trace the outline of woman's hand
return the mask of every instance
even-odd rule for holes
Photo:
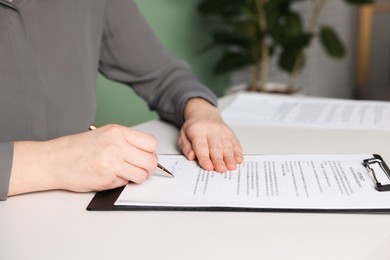
[[[242,149],[237,138],[230,128],[223,122],[219,110],[205,100],[198,98],[194,98],[187,101],[184,111],[185,121],[181,129],[178,144],[184,154],[189,160],[193,160],[197,159],[200,166],[206,170],[214,170],[220,172],[224,172],[236,169],[237,165],[243,161]]]
[[[157,164],[157,159],[155,152],[157,145],[157,140],[152,136],[127,127],[116,125],[106,125],[95,130],[42,142],[15,142],[13,166],[9,189],[9,195],[17,194],[41,190],[62,189],[80,192],[110,189],[125,185],[130,181],[140,183],[147,179],[156,168]]]

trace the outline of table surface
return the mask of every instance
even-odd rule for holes
[[[49,191],[15,196],[0,204],[0,259],[179,259],[367,259],[390,259],[390,215],[362,214],[294,213],[233,212],[174,212],[166,211],[158,212],[148,211],[90,212],[85,209],[95,193],[78,194],[64,191]],[[246,154],[345,153],[380,153],[386,160],[390,160],[390,144],[389,131],[381,130],[354,130],[284,127],[232,127],[239,137]],[[178,133],[176,128],[160,121],[156,120],[134,127],[154,135],[159,139],[158,153],[179,153],[176,145]],[[233,97],[222,99],[222,104],[227,104]]]

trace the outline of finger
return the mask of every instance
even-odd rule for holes
[[[225,162],[230,165],[232,165],[232,162],[230,156],[230,152],[233,152],[233,157],[236,165],[243,161],[243,155],[242,148],[239,141],[236,137],[231,129],[228,129],[225,140],[228,140],[224,142],[224,152],[229,158],[230,159],[225,159]]]
[[[153,153],[149,153],[142,150],[140,150],[132,146],[128,146],[124,151],[122,157],[123,155],[123,161],[135,167],[143,170],[149,175],[156,169],[158,160],[156,155]]]
[[[110,176],[102,177],[97,181],[92,189],[93,190],[99,191],[112,189],[120,187],[128,184],[129,181],[126,179],[119,176],[113,175],[115,176]],[[74,189],[74,191],[79,192],[91,191],[92,190],[86,189]]]
[[[108,141],[112,142],[112,140],[122,141],[121,140],[122,137],[127,143],[131,145],[147,152],[154,152],[157,147],[157,142],[156,138],[151,135],[135,130],[131,128],[119,125],[114,124],[110,124],[96,129],[95,131],[91,131],[95,134],[100,133],[100,134],[105,133],[101,136],[105,137],[102,139]]]
[[[219,172],[226,172],[227,168],[224,159],[224,151],[223,147],[222,142],[218,136],[212,136],[209,139],[214,141],[210,142],[210,157],[213,164],[215,170]]]
[[[149,171],[146,170],[141,167],[137,166],[133,164],[129,163],[124,159],[116,155],[111,157],[110,162],[102,165],[106,166],[99,176],[98,175],[96,179],[97,186],[100,190],[105,189],[109,189],[124,183],[120,179],[137,183],[141,183],[147,179],[149,175]]]
[[[235,156],[236,163],[238,163],[238,164],[243,162],[244,157],[243,156],[243,151],[239,141],[235,138],[233,144],[234,158]]]
[[[235,170],[237,166],[237,163],[235,159],[233,148],[233,146],[230,140],[229,141],[225,141],[223,147],[223,156],[225,164],[227,168],[227,170]]]
[[[130,181],[126,179],[119,176],[115,178],[112,182],[109,187],[105,187],[104,190],[112,189],[127,185],[129,182]]]
[[[138,184],[144,182],[150,175],[150,173],[141,168],[135,167],[133,165],[127,164],[128,165],[124,165],[121,170],[117,173],[117,176],[125,180]]]
[[[129,182],[129,180],[124,178],[118,177],[116,182],[114,186],[115,187],[113,187],[110,189],[116,188],[127,185]]]
[[[125,132],[125,138],[127,142],[128,143],[133,146],[137,148],[146,152],[153,153],[154,153],[157,147],[157,139],[153,136],[130,128],[127,128]]]
[[[180,136],[178,140],[178,144],[180,148],[183,152],[185,156],[186,156],[188,160],[195,160],[195,154],[193,150],[192,145],[190,141],[184,131],[185,130],[181,130],[180,132]]]
[[[209,146],[207,141],[207,137],[204,135],[200,136],[197,136],[199,137],[193,139],[192,146],[194,152],[199,164],[203,169],[208,170],[213,170],[214,166],[211,159],[210,158],[210,153]]]

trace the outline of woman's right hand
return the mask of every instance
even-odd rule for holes
[[[147,179],[157,167],[157,159],[155,152],[157,145],[157,140],[151,135],[126,127],[118,125],[106,125],[95,130],[73,135],[66,136],[42,142],[28,141],[14,142],[14,156],[8,196],[23,193],[43,190],[60,189],[82,192],[111,189],[125,185],[129,182],[141,183]]]

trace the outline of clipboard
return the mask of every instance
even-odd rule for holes
[[[182,206],[138,205],[115,205],[116,201],[126,186],[121,187],[110,190],[96,192],[86,209],[89,211],[218,211],[222,212],[226,211],[233,212],[277,212],[328,213],[353,213],[376,214],[390,214],[390,206],[387,208],[343,208],[289,208],[269,207],[265,208],[241,207],[209,206]],[[366,168],[368,173],[372,176],[372,179],[375,184],[377,192],[386,193],[390,190],[390,170],[387,164],[379,154],[373,154],[371,158],[368,158],[362,161],[362,165]],[[382,181],[387,179],[387,184]],[[390,191],[389,194],[389,200],[390,198]]]

